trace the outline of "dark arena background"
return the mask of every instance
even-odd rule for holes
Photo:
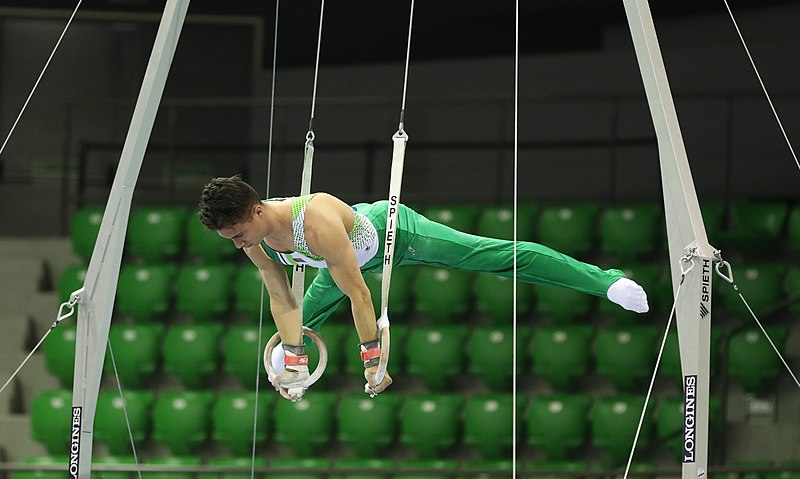
[[[642,316],[618,310],[590,295],[499,280],[493,276],[427,266],[393,271],[389,311],[392,322],[391,388],[372,400],[363,391],[363,371],[349,307],[345,303],[320,331],[330,351],[328,370],[299,403],[287,402],[272,390],[262,368],[255,396],[258,347],[276,331],[252,264],[228,242],[203,229],[195,213],[201,189],[212,177],[240,174],[266,197],[298,195],[316,74],[313,191],[327,191],[350,203],[386,200],[403,90],[409,19],[409,2],[328,0],[316,71],[320,1],[281,1],[276,30],[275,1],[194,1],[189,8],[134,193],[109,337],[116,359],[105,358],[94,429],[93,473],[106,479],[162,478],[260,478],[499,477],[622,477],[673,303],[658,144],[622,0],[527,0],[519,5],[518,99],[515,95],[515,2],[489,1],[416,1],[404,117],[407,142],[401,201],[431,218],[470,233],[509,238],[539,242],[592,264],[622,269],[647,290],[651,310]],[[800,172],[792,145],[800,141],[800,4],[792,1],[736,0],[705,2],[651,0],[650,4],[709,243],[724,254],[750,312],[728,282],[711,270],[711,398],[693,397],[682,378],[675,324],[669,332],[629,473],[638,478],[676,478],[695,439],[683,411],[685,401],[710,401],[709,476],[715,479],[800,479],[800,386],[790,372],[800,365]],[[67,1],[0,1],[0,326],[0,384],[5,383],[41,339],[85,276],[164,6],[164,0],[84,0],[43,75],[37,80],[76,5]],[[57,478],[69,470],[76,327],[74,315],[57,326],[0,395],[0,479]],[[380,302],[380,277],[365,277],[375,301]],[[757,317],[787,365],[783,364],[753,318]]]

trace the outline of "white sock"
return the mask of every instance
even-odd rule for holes
[[[623,277],[614,282],[609,288],[607,292],[607,296],[609,300],[619,305],[627,310],[639,313],[646,313],[649,309],[646,293],[640,285],[630,279]]]

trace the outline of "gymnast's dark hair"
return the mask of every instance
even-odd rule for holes
[[[230,177],[216,177],[203,187],[198,214],[200,220],[209,230],[218,230],[232,226],[238,223],[247,221],[253,205],[258,204],[261,200],[257,192],[238,175]]]

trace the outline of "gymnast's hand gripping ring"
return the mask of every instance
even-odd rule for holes
[[[319,361],[315,370],[303,384],[303,391],[319,380],[325,370],[328,360],[328,354],[327,347],[319,334],[310,328],[303,327],[303,334],[309,337],[316,344],[319,351]],[[270,381],[277,377],[278,373],[276,372],[271,359],[274,348],[280,343],[281,339],[279,333],[275,333],[266,344],[264,354],[263,361]]]
[[[386,372],[388,364],[390,349],[390,334],[388,324],[380,329],[380,351],[381,349],[378,367],[376,372],[375,379],[378,384],[382,382]]]

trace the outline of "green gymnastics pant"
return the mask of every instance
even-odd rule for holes
[[[493,273],[507,277],[513,277],[514,242],[464,233],[430,220],[408,207],[401,205],[398,217],[393,265],[428,265],[469,271]],[[582,262],[537,243],[517,241],[517,280],[527,283],[564,287],[599,296],[605,297],[609,286],[624,275],[622,271],[614,269],[604,270],[596,266]],[[303,308],[303,324],[317,331],[345,296],[335,284],[327,269],[321,269],[305,293]],[[383,241],[385,234],[387,215],[387,200],[374,203],[354,205],[355,209],[369,218],[377,230],[380,244],[378,254],[360,268],[362,272],[383,272]]]

